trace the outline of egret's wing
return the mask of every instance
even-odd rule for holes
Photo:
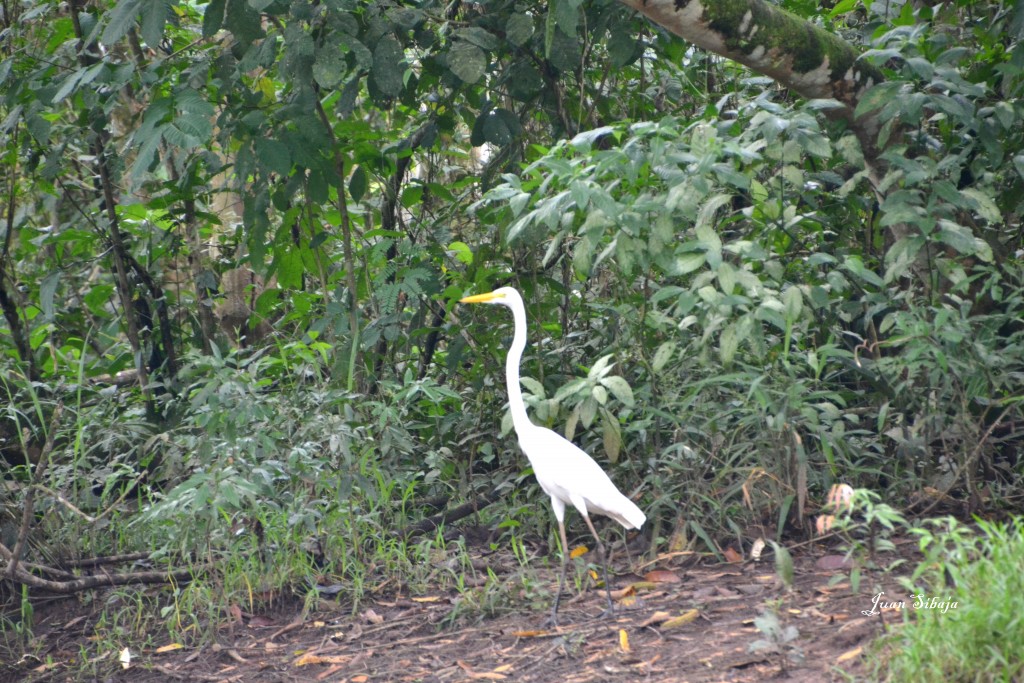
[[[519,436],[520,445],[532,464],[536,476],[541,486],[548,494],[568,503],[576,505],[574,499],[585,501],[586,511],[605,515],[614,519],[627,528],[638,528],[646,521],[646,516],[634,503],[621,493],[601,467],[585,452],[557,433],[544,428],[537,427]]]

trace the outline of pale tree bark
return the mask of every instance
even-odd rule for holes
[[[872,115],[854,116],[858,101],[867,89],[885,79],[871,64],[858,60],[859,52],[850,44],[831,32],[762,0],[619,0],[666,29],[698,47],[735,61],[772,78],[785,87],[808,99],[833,99],[843,106],[828,112],[831,117],[845,120],[860,142],[867,162],[872,165],[877,159],[877,121]]]

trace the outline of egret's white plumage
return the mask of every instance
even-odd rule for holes
[[[567,546],[564,524],[565,505],[570,504],[579,511],[594,535],[605,571],[605,582],[610,608],[612,604],[608,584],[604,547],[590,519],[591,512],[613,518],[627,529],[638,528],[647,520],[645,514],[628,498],[620,492],[599,465],[586,453],[571,442],[552,430],[534,425],[528,418],[520,384],[520,362],[526,343],[526,316],[523,301],[518,291],[510,287],[503,287],[492,292],[463,298],[460,303],[485,303],[502,305],[512,310],[514,321],[514,337],[506,359],[506,376],[511,414],[520,446],[530,461],[539,484],[549,496],[559,528],[563,551],[560,581],[552,612],[552,621],[557,623],[557,610],[565,578]]]

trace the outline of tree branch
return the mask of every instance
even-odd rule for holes
[[[869,163],[877,158],[877,119],[872,115],[854,116],[857,103],[868,88],[885,80],[881,72],[872,65],[859,60],[860,52],[839,36],[763,0],[726,1],[694,0],[619,0],[624,4],[643,14],[661,26],[698,47],[735,61],[772,78],[785,87],[806,98],[836,100],[844,106],[827,112],[829,116],[845,121],[857,136]]]
[[[9,551],[7,572],[7,576],[12,577],[17,573],[19,560],[30,531],[34,514],[34,500],[35,486],[30,486],[25,494],[23,512],[18,534],[13,550]],[[49,462],[49,457],[54,445],[55,434],[62,415],[64,406],[62,402],[58,402],[52,414],[46,438],[44,445],[32,474],[32,483],[37,484],[41,481]]]

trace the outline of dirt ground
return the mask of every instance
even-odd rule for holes
[[[779,584],[772,561],[721,563],[685,557],[641,569],[642,574],[619,575],[612,580],[618,607],[613,617],[598,618],[605,605],[604,591],[594,588],[563,600],[559,629],[545,629],[544,603],[523,601],[491,619],[472,614],[452,622],[452,609],[458,609],[459,594],[383,594],[366,596],[355,617],[350,607],[324,600],[319,611],[302,616],[302,604],[280,605],[274,613],[252,615],[236,610],[234,621],[220,628],[217,645],[181,647],[160,634],[153,636],[158,645],[142,650],[130,647],[127,668],[118,663],[119,652],[97,653],[90,640],[97,615],[58,606],[38,611],[33,653],[16,662],[0,662],[0,680],[40,682],[78,680],[127,681],[248,681],[410,682],[513,681],[572,683],[631,680],[707,683],[713,682],[873,680],[868,646],[873,637],[904,618],[891,610],[865,617],[878,590],[886,590],[886,599],[901,599],[893,577],[866,572],[855,595],[849,580],[849,568],[834,548],[812,545],[794,551],[795,579],[791,590]],[[109,660],[93,669],[108,673],[97,677],[82,674],[81,653]],[[515,564],[483,553],[478,560],[500,575]],[[553,594],[557,581],[556,571],[537,569],[534,578]],[[911,543],[897,544],[910,552]]]

